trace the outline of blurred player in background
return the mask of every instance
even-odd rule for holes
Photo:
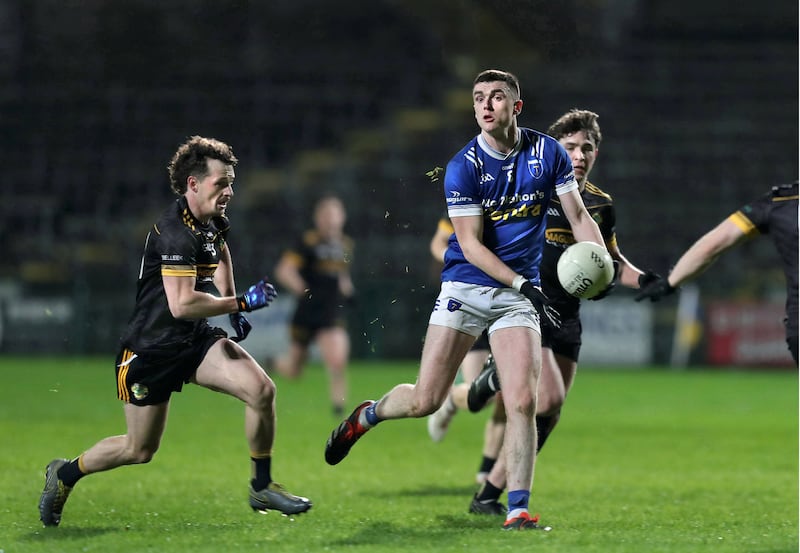
[[[307,360],[312,342],[316,342],[330,381],[330,398],[336,418],[343,415],[347,392],[346,371],[350,350],[349,336],[347,332],[345,306],[355,293],[350,271],[353,253],[353,242],[344,232],[346,213],[343,203],[338,197],[328,195],[321,198],[315,205],[313,216],[314,228],[304,232],[295,247],[284,252],[275,270],[276,281],[297,298],[297,306],[291,322],[289,349],[283,356],[268,362],[268,369],[274,368],[281,376],[294,379],[299,377]]]
[[[310,500],[290,494],[271,478],[271,459],[275,433],[275,386],[265,372],[237,342],[246,338],[251,328],[243,313],[266,307],[276,296],[273,286],[262,279],[243,294],[236,296],[231,255],[227,242],[229,222],[225,212],[233,195],[234,167],[238,161],[227,143],[194,135],[176,151],[168,167],[172,190],[180,197],[167,208],[147,236],[139,274],[135,309],[121,340],[121,348],[116,361],[117,396],[124,402],[127,434],[105,438],[73,460],[55,459],[47,465],[45,486],[39,502],[40,517],[45,526],[59,525],[65,502],[76,483],[86,475],[126,465],[150,462],[158,449],[166,424],[171,394],[189,382],[236,397],[245,403],[245,429],[253,470],[249,501],[254,510],[276,509],[287,515],[306,511],[312,506]],[[237,337],[229,339],[223,330],[209,326],[207,318],[228,313]]]
[[[536,424],[540,451],[559,420],[562,407],[575,378],[581,344],[580,300],[566,293],[560,285],[557,273],[558,259],[565,249],[578,240],[571,230],[560,197],[553,197],[548,207],[547,227],[540,269],[542,288],[550,300],[550,305],[560,314],[561,328],[544,327],[542,331],[542,374],[539,382]],[[547,133],[559,141],[570,157],[581,197],[588,212],[598,225],[605,245],[615,262],[615,275],[625,287],[638,288],[656,279],[656,274],[643,272],[624,257],[617,242],[616,231],[616,215],[612,198],[588,180],[597,158],[602,137],[597,114],[589,110],[572,109],[557,119],[548,129]],[[500,386],[495,369],[490,367],[475,381],[471,390],[472,407],[480,408]],[[471,502],[489,505],[498,501],[505,483],[501,460]],[[613,280],[611,285],[592,300],[598,300],[608,295],[616,284]]]
[[[602,243],[601,233],[582,203],[569,158],[557,141],[535,130],[518,127],[517,118],[523,106],[517,77],[504,71],[490,70],[479,73],[472,85],[473,109],[480,133],[455,155],[446,168],[444,189],[449,215],[455,230],[445,254],[441,290],[430,316],[416,384],[399,384],[377,401],[364,401],[332,433],[326,445],[325,460],[332,465],[340,462],[360,437],[382,420],[431,415],[445,400],[460,365],[476,338],[487,328],[500,379],[504,385],[503,399],[507,416],[504,446],[507,466],[508,510],[503,528],[509,530],[540,529],[538,518],[530,516],[529,504],[536,454],[536,392],[541,371],[540,325],[559,324],[539,286],[539,264],[544,238],[544,214],[552,196],[559,195],[569,226],[577,239]]]
[[[468,409],[467,396],[470,384],[480,373],[490,354],[488,336],[485,330],[477,339],[465,357],[460,367],[462,381],[454,385],[441,407],[434,413],[428,417],[428,433],[433,441],[438,442],[444,439],[452,419],[459,409]],[[477,484],[482,484],[495,462],[499,453],[505,428],[505,415],[501,401],[496,401],[494,414],[488,419],[485,427],[482,457],[476,477]],[[436,261],[443,263],[450,237],[454,234],[454,229],[448,217],[444,216],[438,222],[437,229],[430,242],[430,251]],[[505,507],[498,503],[489,507],[499,514],[505,514]],[[476,508],[483,508],[481,504]]]
[[[724,252],[748,239],[764,234],[769,234],[781,258],[787,289],[785,328],[788,347],[796,365],[798,361],[798,182],[773,187],[770,192],[743,206],[720,223],[691,246],[679,259],[666,278],[661,277],[649,283],[636,297],[637,302],[649,297],[653,302],[671,294],[684,283],[698,277]]]

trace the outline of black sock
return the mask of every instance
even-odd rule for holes
[[[257,458],[251,457],[253,468],[254,477],[251,481],[251,484],[254,490],[258,491],[267,487],[272,482],[271,473],[271,456]]]
[[[493,485],[487,480],[486,480],[475,498],[480,501],[498,500],[503,491],[502,488],[498,488]]]
[[[560,411],[552,415],[542,416],[536,416],[537,436],[537,453],[542,449],[547,439],[560,418]]]
[[[488,473],[490,472],[496,461],[496,459],[485,456],[483,456],[479,469],[479,472]]]
[[[64,483],[64,485],[71,488],[86,474],[80,470],[79,462],[80,456],[67,463],[60,468],[57,473],[58,478]]]

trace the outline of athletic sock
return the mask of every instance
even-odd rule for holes
[[[487,479],[482,486],[477,495],[476,498],[479,501],[495,501],[499,500],[503,490],[502,488],[497,488]]]
[[[508,509],[507,520],[510,520],[528,512],[528,505],[531,491],[522,489],[520,490],[510,490],[508,493]]]
[[[560,411],[552,415],[541,416],[537,415],[536,417],[537,437],[537,453],[542,449],[547,439],[555,427],[560,418]]]
[[[489,473],[494,465],[496,461],[496,459],[488,457],[484,455],[481,462],[478,472],[485,473]]]
[[[87,474],[81,470],[80,463],[81,456],[79,456],[60,468],[57,473],[58,478],[68,487],[73,487],[80,479]]]
[[[251,458],[254,476],[251,482],[253,489],[257,491],[263,490],[265,488],[272,482],[271,473],[271,454],[263,455],[255,455],[251,454]]]
[[[359,423],[365,428],[370,428],[376,425],[383,420],[377,415],[376,410],[378,404],[377,400],[364,409],[359,416]]]

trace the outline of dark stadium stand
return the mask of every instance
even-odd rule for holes
[[[560,3],[557,11],[522,10],[510,0],[487,4],[470,0],[446,6],[434,2],[385,0],[330,3],[319,0],[264,3],[203,0],[186,4],[144,0],[129,3],[123,11],[104,1],[83,2],[78,10],[55,0],[10,0],[0,10],[0,96],[1,140],[7,183],[0,195],[0,235],[10,251],[0,274],[38,292],[73,294],[78,281],[85,283],[93,305],[110,307],[96,316],[119,327],[128,309],[118,309],[120,281],[131,287],[144,230],[170,197],[165,168],[171,153],[190,134],[208,134],[230,142],[241,161],[231,216],[252,238],[236,236],[237,278],[245,281],[272,269],[284,236],[294,234],[308,217],[308,202],[323,190],[334,190],[347,200],[351,232],[359,243],[354,278],[363,283],[365,295],[402,297],[382,314],[419,329],[437,282],[431,277],[427,241],[443,208],[439,183],[431,183],[425,172],[444,163],[476,130],[466,92],[476,71],[494,65],[519,74],[526,103],[521,123],[543,130],[555,116],[575,105],[600,112],[605,141],[593,179],[619,198],[619,224],[626,253],[640,263],[663,269],[705,227],[769,184],[796,178],[798,172],[797,3],[776,2],[767,11],[753,5],[712,2],[608,2],[609,9],[578,1]],[[386,355],[405,354],[408,337],[391,336],[384,345]],[[772,256],[772,252],[744,250],[740,255]],[[109,345],[98,339],[91,347],[107,352]]]

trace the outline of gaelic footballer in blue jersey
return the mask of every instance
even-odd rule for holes
[[[539,451],[559,421],[562,406],[575,380],[581,344],[580,300],[569,295],[560,285],[557,274],[557,263],[562,252],[577,241],[559,196],[552,197],[547,209],[548,215],[540,268],[541,286],[550,301],[550,306],[558,312],[561,323],[560,328],[542,327],[542,372],[538,388],[536,422],[538,446]],[[588,212],[597,223],[608,251],[618,265],[618,279],[623,286],[637,288],[658,277],[652,272],[645,273],[633,265],[621,252],[616,237],[616,213],[612,197],[587,180],[597,159],[602,136],[597,114],[589,110],[573,109],[557,119],[548,129],[548,134],[557,140],[570,158],[581,197]],[[474,499],[484,505],[498,501],[505,483],[502,456],[487,476],[487,485],[481,488]],[[607,294],[613,286],[613,281],[611,286],[593,300]]]
[[[460,364],[477,337],[487,328],[504,391],[503,398],[508,418],[505,436],[509,504],[504,529],[542,529],[528,511],[536,452],[535,423],[537,381],[541,373],[540,324],[557,324],[541,290],[537,288],[547,202],[557,193],[576,238],[602,243],[601,233],[581,202],[568,157],[558,142],[536,131],[519,128],[516,120],[523,107],[517,77],[505,71],[487,70],[477,75],[472,87],[473,109],[481,133],[458,152],[449,164],[445,176],[445,194],[455,233],[445,257],[441,289],[430,318],[416,384],[398,384],[377,402],[365,401],[333,431],[326,445],[326,462],[337,465],[358,439],[380,420],[426,416],[437,410],[447,396]]]

